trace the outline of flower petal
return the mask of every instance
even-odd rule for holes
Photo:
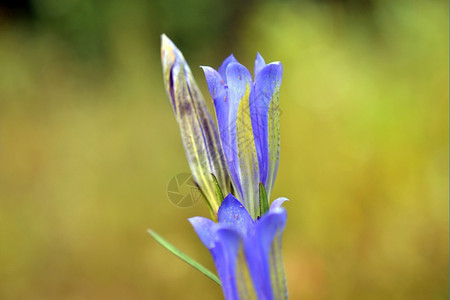
[[[227,88],[222,77],[217,71],[210,67],[202,67],[206,78],[209,90],[214,102],[215,109],[222,149],[224,155],[228,165],[233,164],[237,164],[237,161],[233,162],[234,157],[233,155],[237,148],[236,139],[231,139],[232,128],[230,126],[230,101],[227,101]],[[228,168],[231,178],[238,178],[237,167]]]
[[[226,92],[224,79],[220,74],[219,72],[212,68],[207,66],[201,66],[204,72],[208,86],[208,87],[210,94],[214,101],[219,98],[222,99],[225,103],[226,99]]]
[[[238,285],[236,279],[237,257],[242,244],[241,238],[238,233],[230,229],[223,228],[218,230],[217,231],[217,237],[215,246],[211,251],[219,277],[221,280],[223,292],[226,300],[239,300]]]
[[[274,62],[263,67],[257,74],[255,80],[253,102],[250,103],[250,108],[252,119],[252,123],[258,159],[260,178],[265,187],[269,198],[273,187],[278,167],[280,147],[279,106],[279,93],[282,77],[283,68],[280,62]]]
[[[226,70],[229,64],[232,63],[238,63],[238,62],[232,53],[231,55],[226,58],[223,62],[221,66],[219,67],[218,71],[222,78],[224,79],[225,83],[227,83],[226,72]]]
[[[215,247],[216,232],[218,228],[218,224],[209,219],[202,217],[193,217],[188,219],[191,224],[202,242],[208,249],[211,249]]]
[[[225,226],[234,230],[240,233],[244,238],[247,234],[247,232],[253,228],[253,220],[249,213],[242,203],[237,200],[232,194],[229,194],[224,200],[221,205],[218,212],[218,220],[220,225]]]
[[[266,66],[266,64],[263,58],[260,54],[259,51],[256,56],[254,70],[254,75],[255,79],[256,77],[261,70],[262,68]]]
[[[237,140],[237,148],[233,154],[232,163],[231,168],[238,168],[239,179],[232,176],[233,185],[238,187],[237,190],[239,196],[254,219],[259,215],[259,207],[258,202],[259,196],[259,177],[258,164],[249,107],[253,94],[253,88],[252,79],[249,71],[242,65],[238,63],[229,64],[226,72],[228,83],[228,98],[230,102],[230,108],[234,109],[232,117],[230,115],[231,139]],[[230,163],[228,160],[228,165],[230,168]]]
[[[285,201],[289,201],[289,199],[284,197],[280,197],[273,201],[270,207],[270,212],[274,212],[278,210],[282,205]]]
[[[255,290],[260,293],[259,296],[260,299],[287,299],[287,288],[281,249],[281,242],[282,234],[286,224],[287,217],[285,209],[280,207],[276,212],[270,212],[263,216],[256,225],[254,235],[246,242],[246,256],[255,286]]]

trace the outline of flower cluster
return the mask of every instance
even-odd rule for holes
[[[257,54],[254,70],[254,80],[248,70],[231,55],[223,63],[217,71],[210,67],[202,67],[215,108],[217,123],[217,127],[207,109],[200,91],[182,54],[166,36],[162,34],[162,44],[161,51],[165,88],[179,125],[182,139],[193,176],[203,194],[210,209],[214,220],[198,217],[189,219],[203,244],[211,251],[226,299],[288,299],[281,249],[281,240],[286,221],[286,211],[281,205],[287,198],[274,199],[269,209],[268,203],[277,172],[280,151],[279,94],[283,70],[280,62],[266,64],[261,55]],[[234,191],[235,196],[229,192]]]
[[[203,67],[210,93],[213,98],[222,146],[231,179],[237,195],[254,218],[262,214],[256,199],[259,199],[259,183],[263,184],[269,198],[276,175],[278,166],[280,145],[279,140],[279,92],[282,75],[282,66],[280,62],[271,63],[266,65],[263,58],[258,54],[255,63],[254,74],[256,78],[253,82],[250,72],[231,55],[226,59],[217,71],[209,67]]]

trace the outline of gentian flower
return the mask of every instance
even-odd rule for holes
[[[226,166],[220,145],[219,136],[214,122],[206,106],[202,95],[197,85],[189,67],[182,54],[164,33],[161,37],[162,41],[161,54],[165,87],[179,127],[183,143],[193,177],[207,201],[207,203],[213,214],[217,213],[220,204],[223,199],[219,199],[216,192],[216,181],[225,194],[229,189],[229,179]]]
[[[259,200],[260,182],[264,185],[269,200],[275,179],[278,167],[280,149],[279,102],[279,94],[283,69],[280,61],[267,64],[258,52],[255,63],[254,72],[255,78],[253,82],[250,72],[231,55],[226,59],[217,71],[210,67],[203,67],[209,90],[214,102],[221,143],[234,189],[238,198],[241,199],[254,219],[263,213],[260,209]]]
[[[226,300],[251,299],[269,300],[274,299],[288,299],[287,289],[281,251],[281,238],[286,222],[286,210],[280,206],[287,198],[279,198],[273,202],[268,212],[259,219],[253,220],[246,208],[234,197],[230,194],[223,201],[218,212],[218,224],[204,217],[195,217],[189,219],[202,242],[211,252],[221,281],[224,294]]]
[[[266,64],[263,58],[257,53],[254,71],[254,81],[247,69],[236,61],[233,55],[228,57],[217,71],[209,67],[203,67],[209,90],[214,102],[217,120],[218,130],[211,118],[190,70],[181,53],[167,37],[162,35],[162,60],[165,86],[177,120],[193,177],[206,197],[218,223],[204,217],[195,217],[189,219],[202,242],[210,251],[213,257],[226,300],[250,299],[269,300],[288,299],[281,249],[281,241],[287,217],[285,209],[281,205],[287,198],[280,198],[274,201],[269,210],[268,203],[278,168],[280,146],[279,107],[279,92],[282,75],[282,66],[280,62]],[[156,240],[173,253],[218,283],[219,279],[209,271],[170,244],[154,232],[148,231]],[[228,192],[229,178],[231,180],[234,190],[241,202]],[[223,199],[223,190],[228,196]]]

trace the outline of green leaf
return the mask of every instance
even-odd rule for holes
[[[220,204],[221,202],[222,204],[223,199],[224,201],[224,196],[222,190],[221,190],[219,182],[218,183],[217,179],[213,173],[211,173],[211,175],[213,179],[216,189],[216,193]]]
[[[260,183],[259,189],[260,191],[260,214],[261,216],[265,214],[269,209],[267,193],[263,183],[261,181]]]
[[[155,239],[156,241],[173,254],[183,260],[190,265],[208,277],[220,286],[221,286],[221,282],[217,276],[199,263],[184,253],[168,242],[154,231],[150,229],[147,230],[151,237]]]

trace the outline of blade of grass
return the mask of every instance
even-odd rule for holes
[[[221,286],[221,282],[217,276],[199,263],[184,253],[168,242],[154,231],[150,229],[147,230],[147,231],[153,239],[154,239],[165,248],[170,251],[170,252],[184,261],[199,271],[212,280],[220,286]]]

